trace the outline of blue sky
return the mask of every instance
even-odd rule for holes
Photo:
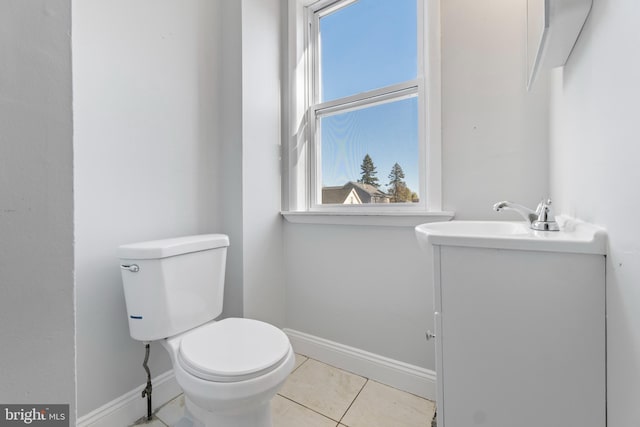
[[[417,36],[415,12],[417,0],[358,0],[357,2],[321,19],[320,26],[322,42],[321,62],[322,66],[322,100],[326,101],[382,87],[416,78],[417,70],[416,44]],[[350,180],[360,179],[360,166],[365,155],[370,154],[378,171],[377,176],[382,188],[388,183],[388,175],[394,163],[399,163],[405,172],[405,180],[412,191],[418,192],[417,98],[404,100],[323,118],[321,123],[322,135],[322,186],[342,185]]]

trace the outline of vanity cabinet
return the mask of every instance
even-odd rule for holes
[[[429,245],[433,258],[435,294],[435,331],[438,427],[466,427],[479,426],[502,427],[602,427],[606,425],[605,406],[605,255],[599,253],[554,252],[552,244],[545,243],[532,250],[523,249],[528,245],[514,245],[512,238],[502,245],[499,238],[477,243],[473,238],[449,244],[443,239],[434,238]]]

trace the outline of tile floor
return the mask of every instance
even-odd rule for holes
[[[294,370],[281,390],[272,402],[273,427],[430,427],[435,407],[433,402],[342,370],[301,355],[296,355],[296,364]],[[151,422],[136,424],[154,427],[173,426],[182,416],[184,409],[184,399],[181,395],[158,410]]]

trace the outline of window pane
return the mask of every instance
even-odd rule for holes
[[[320,103],[414,79],[417,75],[417,35],[416,0],[359,0],[354,3],[320,18],[320,58],[321,88]]]
[[[418,106],[417,97],[413,96],[409,98],[390,102],[347,112],[324,116],[319,119],[322,193],[321,204],[343,204],[417,202],[419,189]]]

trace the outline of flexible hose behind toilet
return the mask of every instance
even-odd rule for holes
[[[147,397],[147,420],[152,420],[152,402],[151,398],[152,390],[151,376],[149,368],[147,364],[149,358],[150,348],[150,344],[146,343],[145,346],[145,356],[143,366],[147,374],[147,381],[146,388],[142,392],[142,397]]]

